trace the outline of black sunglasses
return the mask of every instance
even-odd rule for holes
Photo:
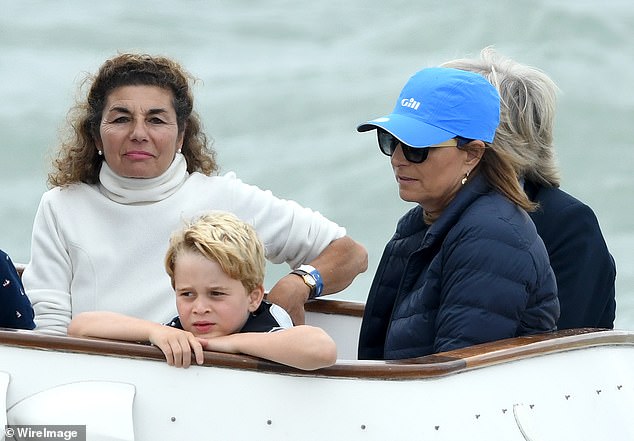
[[[472,141],[472,140],[460,137],[455,137],[445,143],[433,145],[428,147],[413,147],[403,143],[398,139],[388,132],[382,129],[377,129],[377,137],[380,150],[386,155],[391,157],[399,144],[400,144],[405,158],[408,161],[414,163],[422,163],[427,159],[430,148],[455,147],[461,148],[460,147]]]

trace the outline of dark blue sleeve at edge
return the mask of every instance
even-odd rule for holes
[[[34,314],[30,301],[25,293],[19,274],[17,272],[13,263],[7,254],[0,250],[0,327],[19,329],[35,329]]]

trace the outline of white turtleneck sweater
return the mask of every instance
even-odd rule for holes
[[[274,263],[287,262],[291,268],[312,260],[332,241],[345,235],[345,230],[316,212],[290,201],[277,198],[269,192],[241,182],[233,173],[210,177],[198,173],[188,174],[184,157],[177,153],[175,160],[163,175],[149,179],[122,178],[114,173],[104,161],[100,174],[100,185],[76,184],[68,187],[51,189],[43,195],[35,218],[32,237],[31,260],[23,274],[24,285],[35,310],[36,329],[48,333],[65,334],[72,316],[84,311],[107,310],[164,323],[175,315],[174,295],[163,262],[171,233],[182,226],[183,221],[208,210],[227,210],[254,226],[265,247],[267,259]]]

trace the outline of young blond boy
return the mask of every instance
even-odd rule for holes
[[[104,311],[84,312],[73,318],[68,329],[69,336],[96,337],[132,341],[148,341],[162,350],[169,365],[188,368],[193,354],[198,365],[203,363],[203,350],[248,354],[306,370],[311,370],[332,365],[336,360],[336,345],[327,333],[319,328],[306,325],[294,326],[286,311],[278,306],[263,302],[265,261],[263,246],[252,227],[229,213],[213,212],[199,217],[172,235],[164,264],[175,291],[178,315],[168,326],[116,313]]]

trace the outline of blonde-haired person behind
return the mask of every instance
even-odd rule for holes
[[[241,353],[268,359],[302,369],[311,370],[332,365],[336,360],[336,345],[323,329],[306,325],[293,326],[289,315],[281,307],[263,301],[265,263],[264,248],[253,228],[230,213],[212,212],[194,219],[172,235],[165,259],[165,267],[175,291],[177,316],[167,325],[106,311],[85,312],[76,316],[69,325],[69,335],[84,337],[96,337],[132,341],[150,342],[162,350],[169,365],[188,368],[193,354],[198,365],[203,363],[203,349],[232,353]]]
[[[459,59],[447,62],[443,66],[474,72],[483,75],[498,89],[501,99],[501,118],[493,143],[495,147],[508,153],[515,165],[517,173],[521,177],[525,191],[530,200],[539,204],[538,209],[529,214],[545,244],[556,277],[561,311],[558,325],[559,329],[587,327],[613,328],[616,307],[615,292],[616,265],[608,249],[597,219],[592,209],[584,203],[560,189],[560,176],[553,144],[557,94],[558,88],[551,78],[541,70],[515,61],[498,53],[490,46],[481,51],[479,59]]]

